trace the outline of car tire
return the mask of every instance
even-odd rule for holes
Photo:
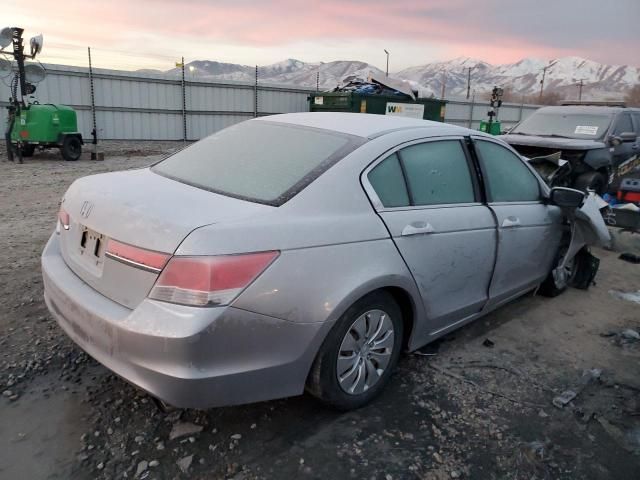
[[[573,285],[576,280],[585,269],[585,264],[588,260],[587,256],[589,255],[588,249],[582,248],[566,266],[563,272],[556,271],[568,249],[568,244],[560,246],[552,269],[545,280],[540,286],[538,293],[547,297],[554,297],[559,295],[565,291],[568,287]]]
[[[307,391],[326,404],[343,411],[359,408],[366,404],[379,394],[388,382],[397,363],[401,352],[403,341],[403,322],[401,310],[392,296],[385,291],[376,291],[360,299],[347,310],[336,322],[323,343],[314,361],[307,382]]]
[[[79,138],[75,136],[66,136],[63,141],[61,149],[61,153],[63,157],[66,161],[76,161],[80,158],[82,149],[82,144]]]
[[[598,195],[602,195],[606,192],[607,184],[607,179],[600,172],[592,171],[581,174],[577,177],[573,184],[573,188],[587,192],[588,189],[595,191]]]

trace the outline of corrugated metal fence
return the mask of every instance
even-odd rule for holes
[[[253,117],[279,113],[308,111],[307,97],[315,90],[285,86],[279,86],[238,82],[214,82],[188,78],[185,83],[186,112],[183,118],[182,84],[180,78],[173,76],[100,69],[94,69],[93,75],[98,136],[102,139],[177,140],[183,139],[183,121],[186,121],[187,139],[195,140],[233,124]],[[89,74],[86,68],[55,65],[47,65],[47,78],[37,86],[36,98],[42,103],[59,103],[72,106],[77,111],[79,128],[86,142],[91,138],[92,120]],[[477,129],[480,120],[487,118],[488,104],[449,100],[444,121]],[[504,127],[510,127],[535,110],[537,106],[506,104],[500,109],[500,118]],[[5,107],[10,96],[9,87],[0,83],[0,106]],[[6,116],[6,108],[1,108],[0,115],[3,126]]]

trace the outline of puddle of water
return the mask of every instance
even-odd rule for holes
[[[81,402],[83,387],[69,386],[78,388],[79,392],[75,394],[61,389],[61,382],[53,378],[42,377],[33,381],[26,392],[15,403],[0,398],[0,478],[57,479],[67,479],[73,476],[72,470],[77,461],[76,456],[81,445],[80,437],[87,427],[85,423],[87,406]],[[46,392],[42,390],[46,388],[50,389]],[[55,384],[56,390],[51,389]],[[44,394],[49,393],[48,399]]]
[[[636,303],[640,304],[640,291],[634,292],[623,292],[615,290],[609,290],[609,293],[616,298]]]

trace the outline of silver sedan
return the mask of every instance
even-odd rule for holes
[[[63,329],[85,351],[114,372],[170,405],[200,408],[245,403],[297,395],[306,391],[341,409],[357,408],[372,399],[387,383],[402,350],[414,350],[535,288],[554,296],[588,273],[589,257],[583,242],[571,236],[572,211],[583,204],[583,193],[568,189],[549,190],[527,163],[504,142],[475,131],[444,124],[404,118],[360,114],[304,113],[272,116],[243,122],[214,134],[148,168],[85,177],[71,184],[62,201],[57,226],[41,256],[47,306]]]

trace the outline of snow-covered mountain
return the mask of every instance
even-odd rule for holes
[[[393,77],[407,80],[420,89],[422,95],[440,95],[444,78],[447,96],[464,96],[467,89],[468,68],[471,68],[471,89],[480,94],[489,91],[496,85],[508,88],[515,94],[528,95],[538,93],[544,67],[548,66],[545,79],[545,91],[555,91],[566,94],[569,99],[577,93],[577,84],[582,80],[584,97],[593,99],[622,96],[626,90],[640,83],[640,67],[607,65],[578,57],[563,57],[549,62],[533,58],[526,58],[513,64],[493,65],[481,60],[464,57],[460,57],[449,61],[435,62],[409,68],[393,73]],[[281,62],[259,67],[258,72],[259,80],[264,83],[287,84],[314,88],[319,74],[320,89],[334,88],[346,77],[354,75],[365,78],[370,74],[382,78],[385,72],[365,62],[344,60],[328,62],[308,63],[293,59],[288,59]],[[198,60],[187,64],[187,77],[194,78],[253,82],[255,78],[255,67],[214,61]],[[179,69],[172,69],[170,73],[179,73]]]
[[[544,67],[548,67],[545,78],[545,91],[555,91],[575,96],[579,82],[583,82],[583,97],[602,98],[622,95],[627,90],[640,82],[640,68],[629,66],[615,66],[602,64],[578,57],[563,57],[549,62],[533,58],[527,58],[512,64],[492,65],[485,62],[468,58],[459,58],[446,62],[432,63],[403,70],[394,74],[399,77],[415,81],[436,92],[441,90],[443,74],[446,79],[446,92],[454,96],[466,94],[468,67],[472,67],[471,78],[471,88],[477,92],[487,92],[497,85],[508,88],[515,93],[525,95],[534,94],[539,91]]]

